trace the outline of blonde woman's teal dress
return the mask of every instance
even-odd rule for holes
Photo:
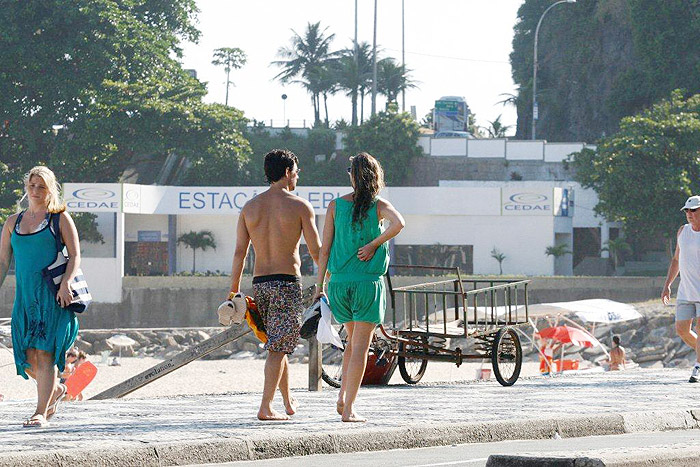
[[[59,306],[54,294],[42,277],[41,270],[55,260],[57,252],[55,238],[50,228],[51,222],[50,216],[59,214],[47,215],[46,226],[33,233],[21,234],[18,229],[24,212],[19,215],[11,237],[11,244],[15,260],[16,291],[11,323],[13,351],[17,374],[28,380],[26,369],[30,366],[27,361],[26,351],[30,348],[42,350],[53,354],[55,363],[60,373],[65,369],[65,353],[73,345],[78,333],[78,320],[74,313]]]

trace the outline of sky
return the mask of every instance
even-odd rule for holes
[[[281,69],[269,63],[278,59],[278,48],[290,45],[294,30],[302,36],[308,24],[320,21],[329,34],[336,34],[330,49],[335,50],[351,47],[354,35],[354,0],[198,0],[198,27],[202,33],[198,43],[183,43],[183,63],[185,68],[195,69],[200,80],[208,83],[207,102],[225,102],[225,70],[211,64],[214,49],[222,47],[242,48],[249,58],[243,69],[231,71],[231,80],[236,84],[229,89],[229,104],[244,111],[246,117],[264,121],[267,125],[282,126],[286,118],[292,128],[313,123],[313,111],[310,95],[298,84],[281,84],[273,78]],[[516,113],[513,107],[499,104],[506,94],[515,93],[509,60],[517,11],[524,0],[405,0],[405,61],[418,88],[406,91],[406,110],[415,105],[419,122],[442,96],[461,96],[465,98],[479,125],[484,127],[500,115],[502,123],[513,126],[506,132],[511,135],[515,133]],[[377,45],[384,51],[379,57],[391,56],[400,62],[402,45],[401,0],[378,0]],[[374,1],[358,0],[358,41],[372,42]],[[330,121],[351,119],[351,104],[349,98],[340,93],[328,100]],[[365,102],[365,116],[369,116],[371,101],[368,97]],[[384,109],[385,99],[378,97],[377,109]],[[281,98],[282,94],[288,95],[286,102]]]

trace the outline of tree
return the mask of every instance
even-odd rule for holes
[[[345,49],[339,52],[339,56],[334,62],[334,67],[337,83],[340,90],[346,91],[346,93],[351,99],[352,111],[351,124],[354,126],[358,124],[358,98],[361,98],[361,105],[364,98],[364,91],[371,83],[372,69],[370,55],[370,46],[366,41],[358,44],[357,49],[353,48]]]
[[[314,112],[315,125],[320,124],[320,96],[322,89],[320,83],[323,68],[327,66],[327,62],[335,56],[329,49],[335,34],[326,35],[327,28],[322,30],[319,22],[313,24],[309,23],[303,37],[292,29],[293,34],[290,46],[280,48],[277,55],[284,59],[271,62],[283,70],[274,77],[283,83],[293,82],[303,85],[311,95]]]
[[[688,52],[687,44],[700,44],[700,5],[697,0],[607,0],[582,2],[553,9],[542,22],[538,38],[538,100],[539,104],[538,135],[550,141],[596,141],[603,135],[616,133],[621,117],[634,115],[665,97],[674,89],[683,88],[694,94],[700,92],[700,81],[697,77],[700,63],[696,45]],[[544,10],[552,4],[554,0],[527,0],[522,2],[514,28],[513,49],[510,57],[513,80],[519,88],[516,102],[518,114],[516,138],[530,138],[532,104],[533,45],[535,28]]]
[[[71,214],[80,238],[80,242],[97,243],[104,244],[105,242],[102,233],[97,229],[98,225],[96,220],[97,216],[96,214],[88,212],[75,212]]]
[[[178,244],[183,243],[185,244],[186,248],[191,248],[193,251],[193,259],[192,274],[194,274],[196,269],[196,250],[200,249],[205,252],[209,248],[216,249],[217,246],[211,231],[207,230],[203,230],[198,232],[191,231],[180,236],[177,240]]]
[[[561,244],[553,246],[548,246],[545,251],[545,256],[552,256],[556,258],[563,256],[567,254],[572,254],[573,252],[569,249],[567,244]]]
[[[500,120],[502,115],[500,115],[493,121],[489,121],[489,125],[486,130],[490,138],[506,138],[506,132],[512,127],[509,125],[503,125]]]
[[[392,58],[384,58],[378,62],[378,76],[377,83],[378,93],[387,97],[387,110],[391,104],[396,104],[398,95],[407,89],[416,87],[415,83],[410,79],[409,74],[410,70],[407,70],[404,65],[400,65]]]
[[[669,252],[679,225],[685,221],[678,208],[687,197],[700,191],[700,159],[697,154],[700,143],[700,93],[685,99],[681,91],[674,91],[671,97],[636,115],[622,119],[619,132],[602,140],[595,151],[585,150],[574,155],[573,164],[576,179],[585,187],[595,189],[599,200],[595,212],[610,221],[622,221],[628,238],[641,239],[651,239],[663,237],[669,240]]]
[[[0,122],[4,122],[0,146],[0,158],[8,167],[0,176],[6,178],[9,190],[21,189],[22,174],[35,164],[48,164],[62,181],[87,182],[116,182],[134,157],[146,154],[157,154],[163,158],[174,150],[190,159],[191,163],[212,158],[225,158],[232,168],[248,156],[248,147],[240,132],[246,123],[239,111],[203,103],[206,87],[184,71],[179,60],[181,40],[196,41],[200,33],[193,25],[197,8],[194,0],[175,0],[166,3],[148,0],[99,1],[79,0],[67,8],[63,0],[45,0],[39,6],[34,2],[14,2],[0,8],[0,28],[3,32],[3,53],[0,57]]]
[[[214,50],[212,64],[216,66],[223,66],[226,73],[226,90],[225,105],[228,106],[229,87],[232,84],[230,80],[230,73],[231,69],[240,69],[247,61],[247,57],[244,51],[239,48],[219,48]]]
[[[498,261],[499,265],[499,275],[503,274],[502,268],[502,264],[505,259],[506,259],[506,255],[498,250],[495,246],[494,246],[490,253],[491,257]]]
[[[410,162],[414,158],[422,156],[422,150],[417,144],[419,133],[419,126],[408,113],[401,113],[379,112],[362,125],[349,128],[345,138],[346,150],[349,154],[353,155],[364,151],[368,152],[378,159],[384,168],[386,181],[390,185],[398,185],[405,182]]]
[[[617,271],[620,257],[626,253],[631,253],[632,249],[630,245],[622,238],[618,238],[616,239],[612,239],[607,241],[605,247],[600,250],[604,251],[608,251],[613,259],[614,267]]]

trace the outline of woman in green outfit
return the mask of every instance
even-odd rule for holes
[[[351,166],[348,170],[354,192],[331,201],[327,211],[323,234],[323,242],[320,254],[316,298],[324,294],[324,281],[327,270],[331,273],[328,287],[328,296],[333,314],[336,320],[344,325],[348,335],[347,344],[343,356],[343,366],[340,390],[337,403],[337,410],[344,422],[362,422],[366,420],[355,413],[354,404],[365,370],[369,348],[375,327],[383,321],[386,305],[385,289],[383,275],[387,272],[389,261],[387,241],[396,236],[406,226],[403,217],[390,203],[378,196],[384,186],[383,171],[378,161],[366,152],[351,158]],[[383,229],[382,220],[389,220],[390,227]]]
[[[65,354],[77,337],[78,323],[74,313],[63,308],[71,302],[72,297],[68,285],[80,265],[80,254],[78,234],[71,218],[65,211],[66,207],[60,198],[60,188],[52,171],[42,166],[36,166],[25,177],[25,189],[29,204],[27,210],[9,217],[2,228],[2,235],[0,239],[0,287],[5,280],[13,254],[15,258],[16,290],[11,323],[13,350],[17,374],[27,379],[29,375],[37,381],[37,406],[34,414],[23,423],[25,427],[43,427],[56,411],[59,402],[66,392],[66,386],[58,383],[57,373],[65,370]],[[55,296],[42,277],[41,270],[55,261],[57,255],[55,238],[50,226],[52,216],[59,216],[59,227],[70,258],[58,292]]]

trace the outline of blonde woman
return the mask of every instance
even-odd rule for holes
[[[53,172],[44,166],[36,166],[25,175],[25,191],[29,204],[26,210],[9,217],[3,227],[0,242],[0,287],[4,281],[13,254],[15,258],[16,290],[11,325],[13,349],[17,374],[26,379],[30,376],[37,381],[37,403],[35,413],[24,422],[24,427],[44,427],[55,413],[59,402],[66,393],[66,387],[58,382],[57,375],[65,370],[65,356],[77,337],[79,323],[74,313],[63,308],[72,300],[69,284],[80,265],[80,254],[78,234],[71,218],[65,211],[65,204],[61,201],[59,185]],[[53,293],[42,277],[41,270],[54,261],[57,253],[54,234],[50,228],[52,216],[58,216],[62,241],[66,246],[70,258],[57,295]]]
[[[405,222],[400,213],[387,201],[378,196],[384,185],[383,170],[378,161],[368,153],[361,153],[351,159],[351,165],[348,169],[353,192],[332,201],[327,209],[320,255],[316,297],[323,295],[324,280],[327,269],[331,274],[328,290],[328,295],[334,318],[345,326],[348,334],[347,344],[343,354],[341,386],[337,402],[337,410],[344,422],[363,422],[367,420],[355,412],[354,404],[366,367],[369,346],[376,326],[382,323],[386,307],[385,289],[383,276],[387,272],[389,261],[387,242],[404,228]],[[382,220],[390,221],[389,229],[383,230]]]

